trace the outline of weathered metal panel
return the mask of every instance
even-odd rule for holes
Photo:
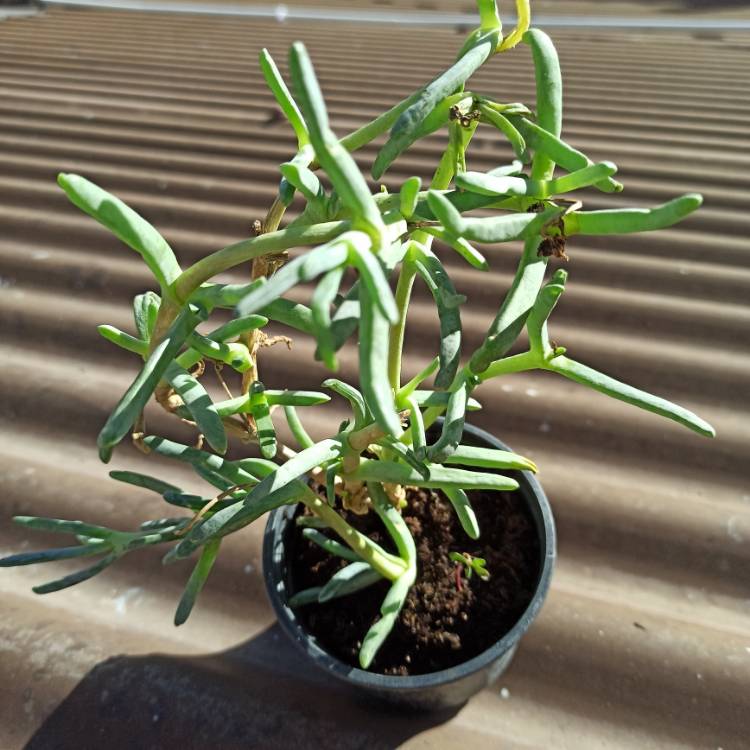
[[[705,193],[705,207],[679,227],[652,236],[571,241],[568,290],[555,315],[551,335],[585,362],[693,408],[715,424],[719,437],[707,442],[665,421],[545,375],[514,376],[485,388],[476,422],[537,460],[560,527],[560,562],[548,603],[505,678],[456,715],[431,722],[375,715],[314,676],[273,628],[259,570],[260,527],[230,540],[189,624],[174,630],[171,616],[188,571],[184,565],[161,569],[158,555],[146,553],[70,592],[38,598],[29,591],[46,573],[30,567],[0,575],[0,746],[29,747],[270,747],[725,748],[750,748],[750,500],[747,427],[750,307],[748,189],[749,35],[583,31],[556,32],[567,87],[566,137],[596,158],[617,161],[628,190],[621,196],[590,195],[589,205],[657,203],[688,189]],[[155,223],[186,261],[243,237],[274,195],[275,165],[292,153],[293,139],[265,89],[255,60],[262,44],[281,60],[291,39],[309,44],[338,133],[355,128],[440,69],[462,38],[453,29],[424,30],[111,12],[53,10],[0,25],[0,554],[42,543],[8,523],[14,513],[35,513],[129,526],[157,511],[150,496],[106,479],[109,467],[147,470],[150,460],[123,446],[106,469],[96,458],[95,434],[136,368],[96,335],[97,322],[129,326],[128,300],[150,281],[132,253],[69,205],[53,181],[58,171],[78,171],[120,195]],[[468,339],[476,343],[512,275],[517,247],[490,251],[492,272],[484,277],[446,255],[459,291],[469,296]],[[520,50],[495,61],[474,86],[506,100],[532,100],[528,52]],[[311,355],[311,343],[297,339],[293,355],[277,346],[260,363],[267,383],[314,386],[324,378],[323,368],[298,366]],[[408,332],[409,373],[431,358],[438,334],[429,297],[419,290]],[[385,181],[393,187],[410,174],[426,176],[443,142],[437,137],[408,151]],[[486,169],[511,155],[490,132],[479,134],[471,163]],[[343,414],[335,406],[310,429],[321,434]],[[341,364],[344,379],[355,373],[352,349]],[[154,413],[152,424],[176,435],[179,430]]]

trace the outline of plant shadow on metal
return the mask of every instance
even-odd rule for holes
[[[622,191],[613,162],[594,162],[562,140],[562,79],[555,47],[545,33],[529,27],[529,2],[517,0],[519,26],[504,37],[495,0],[478,0],[481,22],[448,70],[376,119],[340,140],[331,130],[321,89],[304,45],[295,42],[288,57],[294,97],[267,50],[261,54],[262,73],[297,136],[298,152],[280,168],[279,192],[256,236],[230,245],[182,270],[172,249],[153,226],[119,200],[79,175],[61,174],[58,181],[70,200],[143,257],[160,290],[136,296],[133,306],[135,336],[103,324],[101,336],[143,359],[142,368],[100,431],[99,454],[105,463],[128,433],[140,449],[189,464],[211,489],[197,496],[150,476],[124,471],[112,472],[113,479],[149,489],[180,510],[180,516],[145,521],[137,531],[125,532],[75,521],[22,517],[15,520],[26,527],[72,536],[77,543],[57,549],[14,555],[0,561],[6,567],[75,558],[97,558],[90,567],[34,589],[38,594],[60,590],[93,577],[128,553],[148,545],[169,545],[165,563],[198,555],[174,621],[185,623],[211,571],[224,538],[284,504],[303,503],[316,519],[317,531],[308,538],[351,563],[326,587],[296,593],[294,604],[301,607],[351,593],[384,578],[391,582],[378,619],[362,637],[359,665],[370,668],[396,620],[417,574],[414,541],[399,511],[404,486],[441,489],[453,504],[469,537],[479,535],[465,489],[514,490],[518,483],[493,471],[536,468],[532,460],[506,451],[472,448],[462,444],[466,411],[479,406],[472,395],[487,380],[527,370],[547,370],[612,397],[673,420],[707,437],[714,429],[692,412],[596,371],[574,359],[549,337],[548,320],[565,289],[568,274],[562,268],[547,276],[549,257],[567,258],[565,245],[576,235],[626,234],[670,227],[698,208],[702,197],[691,193],[651,209],[583,210],[575,191],[590,187],[609,195]],[[487,271],[491,265],[475,246],[518,241],[524,244],[516,275],[479,347],[465,350],[460,312],[466,302],[430,245],[437,236],[472,266]],[[316,339],[318,359],[336,373],[338,351],[356,331],[359,339],[359,388],[331,377],[322,384],[330,393],[269,388],[259,376],[259,352],[271,342],[262,329],[271,320]],[[447,144],[426,191],[419,176],[406,180],[398,193],[372,192],[351,154],[389,131],[371,169],[376,180],[416,141],[441,129],[447,130]],[[464,89],[471,75],[496,55],[510,51],[521,41],[531,49],[537,92],[534,108]],[[401,382],[402,351],[411,291],[418,278],[432,292],[440,324],[440,343],[434,360],[409,382]],[[479,126],[490,129],[510,142],[517,160],[481,174],[466,168],[470,142]],[[327,403],[334,394],[349,402],[353,415],[333,434],[315,443],[296,410]],[[148,433],[143,410],[152,397],[168,412],[197,428],[196,446],[182,445]],[[207,365],[238,373],[238,395],[214,404],[200,379]],[[345,521],[340,509],[376,513],[393,544],[391,553]],[[258,444],[260,457],[224,459],[231,435]],[[252,263],[247,284],[217,284],[216,275]],[[277,436],[273,412],[281,407],[297,446],[283,445]],[[317,282],[308,307],[283,296],[303,282]],[[219,309],[234,310],[238,317],[205,333],[197,330]],[[279,226],[296,193],[305,201],[304,211],[284,228]],[[425,431],[443,414],[445,418],[437,440],[428,445]],[[288,262],[286,250],[310,246],[314,247]],[[528,350],[510,354],[514,347],[525,330]],[[323,170],[333,188],[327,193],[315,171]],[[492,213],[480,218],[471,213],[477,208]],[[349,269],[357,279],[344,289]]]
[[[184,748],[217,747],[228,750],[252,747],[344,748],[363,747],[384,750],[401,746],[410,738],[449,720],[455,712],[413,715],[360,701],[336,681],[300,661],[296,649],[282,634],[277,624],[231,651],[204,657],[188,658],[156,654],[140,657],[115,657],[95,666],[36,731],[26,746],[27,750],[99,747],[103,737],[109,750],[130,750],[134,747]]]

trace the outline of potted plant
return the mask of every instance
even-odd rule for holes
[[[60,174],[58,182],[72,202],[141,254],[160,287],[134,298],[134,335],[102,324],[101,336],[142,358],[142,368],[98,434],[99,455],[105,463],[128,434],[139,449],[188,463],[209,489],[194,495],[152,476],[126,471],[111,471],[113,479],[155,491],[182,515],[145,521],[136,531],[122,531],[70,520],[17,516],[16,522],[30,528],[73,535],[73,546],[15,555],[0,561],[5,566],[92,557],[95,564],[33,589],[46,594],[87,580],[137,548],[165,544],[165,563],[197,557],[175,616],[177,626],[187,619],[218,555],[224,538],[271,512],[264,547],[265,576],[272,601],[284,629],[327,671],[375,694],[423,707],[458,705],[500,673],[541,606],[549,584],[555,553],[554,524],[532,462],[464,421],[485,381],[521,371],[544,369],[712,436],[713,428],[690,411],[619,382],[574,360],[548,334],[548,320],[566,285],[566,270],[547,271],[550,258],[566,259],[566,241],[578,234],[603,236],[669,227],[699,207],[702,197],[690,193],[653,209],[584,210],[576,191],[586,188],[613,194],[621,190],[612,162],[595,163],[561,139],[562,83],[555,47],[543,32],[529,28],[529,2],[517,0],[518,26],[504,38],[495,0],[478,0],[480,22],[448,70],[371,122],[339,140],[332,132],[313,66],[302,43],[293,44],[289,57],[293,96],[267,51],[261,54],[262,73],[298,138],[298,153],[280,167],[279,193],[253,235],[183,268],[158,231],[128,206],[79,175]],[[477,246],[515,241],[523,244],[516,275],[480,345],[470,352],[462,342],[461,312],[465,303],[431,244],[437,239],[475,268],[489,273],[489,264]],[[316,358],[335,374],[338,353],[348,338],[358,336],[359,386],[331,377],[319,392],[294,390],[262,380],[262,348],[274,342],[263,330],[270,320],[316,339]],[[394,191],[371,191],[351,153],[389,132],[370,169],[376,181],[416,140],[446,128],[447,145],[426,190],[417,175]],[[521,42],[531,48],[537,88],[535,107],[495,101],[490,94],[464,88],[476,69]],[[425,283],[434,298],[440,333],[436,357],[406,383],[401,372],[404,333],[413,283]],[[467,152],[477,127],[495,128],[510,144],[517,159],[483,174],[467,168]],[[297,411],[325,404],[335,395],[346,400],[351,413],[334,434],[314,442]],[[198,431],[195,445],[185,445],[148,433],[143,412],[153,395],[162,408]],[[230,397],[213,401],[202,377],[211,364]],[[259,446],[252,456],[226,457],[229,435]],[[218,283],[217,274],[250,264],[251,278],[244,284]],[[284,296],[300,283],[316,281],[307,305]],[[275,431],[282,412],[296,444],[284,445]],[[305,207],[284,229],[279,226],[296,195]],[[235,311],[233,319],[215,324],[225,310]],[[291,261],[286,254],[291,248],[305,248]]]

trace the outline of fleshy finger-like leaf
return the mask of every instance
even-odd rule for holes
[[[231,482],[231,486],[251,486],[259,482],[257,477],[245,470],[238,467],[235,462],[229,461],[219,456],[155,436],[147,436],[144,440],[145,445],[150,449],[158,454],[190,464],[203,467],[219,475],[226,481]]]
[[[317,341],[317,355],[330,370],[338,370],[335,344],[331,327],[330,307],[336,297],[345,269],[343,265],[326,273],[316,288],[311,299],[310,307],[315,328],[315,337]]]
[[[307,124],[310,138],[318,161],[329,177],[334,188],[345,206],[351,210],[354,220],[354,225],[359,224],[370,236],[377,251],[382,246],[385,232],[382,218],[368,186],[354,159],[331,131],[323,96],[307,51],[302,43],[296,41],[290,49],[289,63],[292,80]]]
[[[518,483],[513,479],[496,474],[490,474],[450,468],[434,464],[427,465],[431,474],[428,479],[423,478],[416,470],[403,464],[389,461],[365,459],[347,478],[358,480],[390,483],[435,488],[453,487],[511,491],[518,488]]]
[[[178,492],[182,492],[181,488],[153,477],[136,472],[128,471],[114,470],[109,472],[109,476],[115,480],[153,491],[160,495],[169,491]]]
[[[309,448],[313,446],[314,442],[305,429],[294,406],[286,404],[283,408],[289,429],[299,444],[303,449]]]
[[[500,38],[499,30],[493,29],[474,37],[471,45],[451,67],[423,88],[411,105],[401,114],[394,125],[389,138],[378,154],[372,168],[372,177],[378,180],[398,156],[418,138],[422,123],[442,100],[459,89],[495,50]]]
[[[271,415],[268,401],[265,396],[264,387],[261,382],[255,380],[250,389],[250,410],[256,423],[258,440],[263,458],[270,459],[275,457],[277,450],[277,442],[275,429]]]
[[[345,234],[341,237],[311,250],[290,262],[263,284],[259,285],[239,302],[237,308],[239,315],[246,315],[260,311],[298,283],[309,281],[345,263],[349,256],[349,246]]]
[[[153,226],[119,199],[79,175],[59,173],[58,182],[72,203],[106,227],[122,241],[140,254],[157,280],[164,293],[169,291],[173,282],[180,276],[181,270],[173,252],[169,245]]]
[[[523,133],[527,143],[536,151],[540,152],[569,172],[573,172],[590,166],[594,163],[591,159],[559,138],[525,117],[510,117],[509,118],[519,130]],[[623,185],[610,177],[594,184],[596,188],[607,193],[619,192],[623,189]]]
[[[417,251],[417,270],[430,288],[436,303],[440,325],[440,367],[435,379],[436,388],[446,388],[452,383],[459,366],[462,331],[459,307],[461,298],[457,293],[447,273],[438,258],[425,247],[420,246]]]
[[[166,377],[175,391],[182,399],[196,425],[211,447],[219,454],[224,454],[227,449],[227,439],[222,420],[213,408],[211,398],[203,386],[196,378],[173,362],[169,366],[166,371]]]
[[[399,195],[399,210],[405,219],[409,219],[413,214],[416,208],[419,192],[421,188],[421,178],[415,176],[406,180],[401,187]]]
[[[387,367],[389,347],[390,326],[388,319],[383,316],[379,308],[371,298],[366,286],[362,285],[359,292],[360,301],[359,356],[362,389],[367,408],[381,428],[395,437],[399,437],[402,431],[399,418],[396,412],[394,397],[389,380]]]
[[[469,386],[465,379],[461,379],[450,395],[440,436],[436,443],[428,448],[427,455],[430,461],[437,463],[441,463],[455,451],[460,442],[463,435],[469,390]]]
[[[253,330],[263,327],[268,323],[268,318],[262,315],[255,314],[236,318],[217,328],[209,334],[209,338],[217,342],[227,342]]]
[[[506,136],[513,149],[515,155],[520,159],[527,160],[526,149],[526,144],[524,138],[510,121],[502,114],[487,106],[480,103],[479,108],[484,119],[495,127]]]
[[[297,137],[300,149],[309,142],[309,137],[304,119],[296,103],[293,99],[275,63],[268,50],[264,48],[260,54],[260,65],[265,80],[268,86],[292,127]]]
[[[147,342],[149,341],[155,325],[161,301],[160,297],[154,291],[149,291],[135,296],[133,303],[134,320],[139,337],[143,340]]]
[[[168,331],[163,341],[156,347],[148,358],[139,374],[118,403],[100,432],[97,441],[101,460],[106,463],[110,460],[113,449],[129,431],[145,407],[154,390],[189,335],[200,321],[200,316],[186,308],[177,318]]]
[[[361,557],[355,551],[335,540],[331,539],[317,529],[307,527],[302,532],[302,536],[320,547],[332,555],[338,556],[351,562],[361,561]]]
[[[351,563],[335,573],[331,578],[322,588],[318,596],[318,601],[322,603],[354,593],[372,585],[383,579],[381,575],[367,563],[362,561],[357,561]]]
[[[351,247],[352,252],[351,261],[358,271],[362,282],[367,286],[370,298],[377,304],[381,312],[392,325],[398,321],[398,311],[394,297],[384,270],[378,257],[369,249],[369,242],[365,244],[352,242]]]
[[[177,608],[174,619],[175,626],[182,625],[188,618],[194,606],[195,602],[207,579],[218,555],[221,539],[216,539],[208,542],[204,547],[186,586]]]
[[[59,591],[90,579],[108,567],[120,557],[120,553],[113,553],[108,555],[91,567],[78,571],[46,584],[32,587],[32,591],[37,594],[45,594]]]
[[[415,578],[413,574],[405,573],[392,584],[385,598],[380,610],[381,616],[379,620],[370,627],[363,640],[359,655],[360,666],[364,669],[368,669],[383,643],[393,628]]]
[[[86,537],[106,540],[113,536],[113,530],[108,528],[79,521],[29,516],[14,516],[13,521],[18,525],[38,531],[69,534]]]
[[[484,256],[478,251],[466,240],[462,237],[456,237],[446,230],[439,227],[429,226],[422,229],[424,231],[449,245],[451,247],[473,267],[484,271],[488,270],[489,266]]]
[[[224,536],[245,526],[268,511],[280,506],[297,500],[302,493],[309,492],[307,486],[298,479],[316,467],[339,457],[341,449],[341,442],[329,438],[300,452],[262,480],[248,495],[244,501],[235,504],[217,513],[192,530],[167,557],[166,561],[187,557],[209,539]]]
[[[463,529],[470,538],[475,540],[479,538],[480,531],[477,519],[466,492],[462,489],[458,488],[443,488],[443,492],[451,503],[454,509]]]
[[[508,451],[463,445],[459,445],[453,453],[445,459],[445,464],[455,464],[483,468],[518,470],[537,471],[536,463],[527,458]]]
[[[564,286],[567,278],[567,272],[563,269],[557,269],[548,283],[544,285],[540,291],[527,319],[527,326],[530,350],[543,356],[551,351],[547,327],[547,320],[564,290]]]
[[[537,121],[540,127],[558,138],[560,134],[562,125],[562,98],[563,86],[559,60],[555,47],[548,35],[539,29],[531,29],[523,35],[523,42],[529,46],[531,50],[535,69]],[[546,153],[535,152],[531,174],[532,179],[551,179],[554,173],[555,163]]]
[[[113,343],[121,348],[143,357],[147,355],[148,349],[148,342],[132,336],[110,325],[99,325],[97,328],[98,333],[104,338]]]
[[[354,429],[360,429],[364,426],[368,418],[368,413],[363,396],[356,388],[337,379],[331,378],[323,382],[323,387],[329,388],[339,395],[348,400],[353,411],[355,420],[354,425]]]
[[[309,203],[314,203],[324,200],[325,196],[325,192],[321,183],[317,176],[306,166],[292,161],[281,165],[280,170],[289,183],[299,190]]]
[[[706,437],[715,437],[715,430],[711,425],[690,411],[664,399],[632,387],[566,357],[561,355],[546,362],[545,367],[574,381],[617,399],[673,420]]]
[[[104,553],[110,549],[110,545],[105,542],[97,544],[92,544],[43,550],[39,551],[22,553],[0,558],[0,567],[14,567],[84,557],[93,556]]]
[[[698,194],[687,194],[650,209],[633,208],[617,209],[609,209],[586,212],[573,212],[564,216],[565,236],[577,234],[598,235],[623,234],[658,230],[672,226],[699,208],[702,203],[702,196]]]

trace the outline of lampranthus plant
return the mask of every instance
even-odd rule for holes
[[[186,620],[219,552],[222,539],[282,505],[301,503],[311,512],[297,517],[308,539],[349,562],[323,587],[297,592],[290,604],[300,607],[346,595],[386,578],[391,583],[378,619],[363,636],[359,661],[367,669],[393,626],[417,574],[415,543],[400,511],[411,486],[443,491],[471,539],[481,534],[466,490],[513,490],[518,484],[496,470],[536,470],[533,461],[513,453],[461,444],[466,412],[480,407],[472,396],[483,382],[506,374],[538,369],[551,371],[615,398],[675,420],[702,435],[714,436],[711,426],[690,411],[606,376],[571,358],[548,336],[548,319],[565,288],[567,271],[545,274],[550,256],[565,257],[565,242],[576,235],[605,235],[647,231],[671,226],[698,208],[702,197],[691,193],[652,209],[583,210],[575,191],[592,187],[610,195],[621,191],[613,162],[596,163],[561,139],[562,83],[557,54],[547,34],[529,27],[529,1],[517,0],[518,26],[504,38],[495,0],[477,0],[482,25],[469,35],[455,62],[439,76],[371,122],[339,140],[330,127],[322,93],[304,45],[295,42],[288,54],[293,96],[266,49],[260,59],[263,75],[298,139],[298,153],[280,167],[280,189],[257,235],[219,250],[184,269],[157,230],[124,203],[79,175],[60,174],[58,182],[72,202],[106,227],[142,256],[160,286],[134,298],[135,336],[103,324],[101,336],[142,358],[144,365],[98,434],[99,455],[105,463],[128,433],[142,450],[188,463],[212,490],[197,496],[151,476],[127,471],[111,472],[114,479],[148,489],[185,511],[180,517],[145,521],[137,531],[120,531],[76,521],[17,516],[16,522],[29,528],[73,535],[75,546],[16,555],[0,561],[5,567],[81,557],[99,558],[93,566],[33,589],[38,593],[57,591],[92,577],[134,549],[159,544],[168,546],[165,563],[199,555],[176,612],[176,625]],[[490,270],[478,245],[520,241],[523,245],[516,275],[479,347],[469,353],[462,345],[461,311],[465,303],[431,245],[435,238],[445,243],[475,269]],[[316,339],[316,357],[335,373],[339,349],[356,333],[359,340],[359,388],[331,377],[319,393],[267,387],[259,375],[259,355],[269,320]],[[351,154],[390,130],[371,168],[377,181],[412,143],[440,129],[447,130],[447,144],[426,191],[417,175],[405,181],[397,194],[371,190]],[[535,107],[495,101],[491,95],[464,88],[475,70],[521,42],[531,48],[537,91]],[[410,295],[416,279],[432,292],[440,324],[440,344],[436,358],[413,379],[402,383],[401,360]],[[485,173],[467,170],[467,151],[477,127],[496,129],[510,144],[517,159]],[[169,412],[194,425],[207,449],[179,444],[146,432],[143,411],[152,396]],[[334,434],[315,443],[304,428],[296,409],[326,403],[333,393],[349,401],[351,416]],[[200,379],[206,363],[240,374],[239,396],[214,404]],[[342,509],[377,513],[397,552],[390,552],[349,524]],[[226,460],[228,434],[257,442],[261,456]],[[216,275],[251,263],[252,278],[244,285],[216,283]],[[307,306],[284,297],[297,284],[318,280]],[[297,193],[305,200],[305,211],[281,230],[283,215]],[[297,446],[280,445],[274,426],[282,411]],[[198,332],[217,310],[235,310],[232,322]],[[508,355],[525,329],[528,350]],[[425,435],[441,415],[445,418],[433,443]],[[313,247],[287,262],[286,250]],[[315,172],[324,172],[333,188],[328,192]],[[342,291],[351,268],[357,277]],[[489,216],[471,216],[473,209],[485,209]]]

